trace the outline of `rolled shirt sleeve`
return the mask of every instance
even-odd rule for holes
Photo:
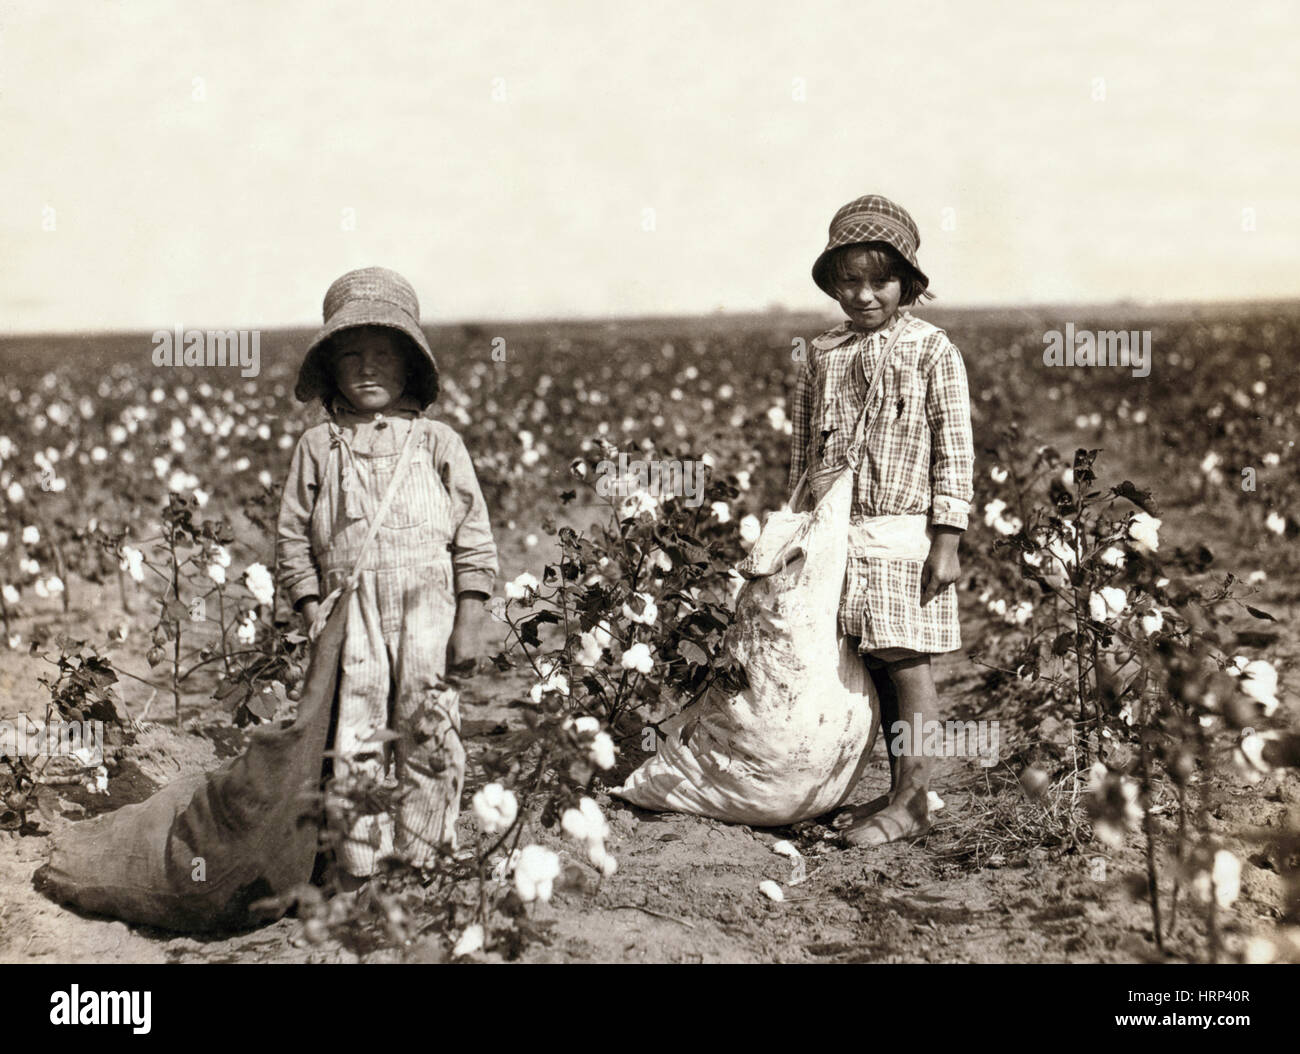
[[[451,545],[454,587],[457,596],[467,593],[491,594],[498,570],[498,558],[488,512],[470,456],[459,434],[445,425],[440,432],[437,452],[438,468],[454,506],[453,537]]]
[[[805,362],[798,373],[791,408],[791,454],[788,487],[791,497],[807,466],[807,454],[812,415],[813,381],[810,362]]]
[[[282,495],[277,525],[276,562],[280,586],[295,608],[306,598],[320,596],[319,570],[312,554],[310,538],[310,522],[320,482],[320,467],[308,435],[304,434],[299,440],[293,455]]]
[[[930,369],[927,380],[926,409],[932,435],[931,484],[932,497],[931,524],[966,529],[972,500],[974,459],[968,381],[960,351],[946,340]]]

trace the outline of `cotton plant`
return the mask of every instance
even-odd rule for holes
[[[641,747],[646,720],[671,697],[683,704],[713,683],[744,676],[726,657],[722,642],[731,621],[729,570],[745,553],[744,531],[756,537],[757,520],[738,503],[740,488],[728,480],[710,484],[695,503],[628,485],[626,494],[604,482],[607,521],[588,534],[551,527],[558,559],[509,577],[487,607],[506,640],[494,664],[523,673],[522,698],[528,745],[522,753],[486,755],[489,781],[472,795],[476,857],[484,891],[470,925],[483,926],[483,944],[468,926],[458,936],[471,956],[498,946],[501,932],[494,907],[507,892],[525,906],[542,904],[569,882],[562,855],[570,851],[602,878],[614,876],[618,864],[609,846],[609,826],[594,797],[625,757],[630,761]],[[570,479],[595,491],[602,463],[618,455],[609,442],[598,438],[590,443],[591,456],[571,464]],[[570,849],[553,850],[528,839],[539,817],[544,827],[555,825]]]
[[[1029,446],[1014,428],[1003,433],[996,471],[977,481],[978,538],[988,538],[966,557],[983,587],[977,598],[991,618],[975,656],[1035,707],[1051,706],[1073,722],[1074,738],[1067,763],[1077,767],[1094,839],[1113,850],[1133,838],[1149,844],[1148,895],[1158,944],[1167,938],[1184,888],[1209,916],[1210,955],[1223,954],[1213,914],[1225,905],[1198,892],[1212,867],[1187,863],[1213,857],[1215,840],[1198,803],[1206,773],[1224,770],[1256,783],[1300,761],[1299,737],[1276,724],[1285,678],[1270,658],[1232,654],[1213,628],[1225,608],[1267,621],[1273,617],[1234,592],[1232,578],[1207,586],[1201,577],[1214,559],[1205,546],[1173,549],[1162,538],[1166,525],[1151,493],[1126,480],[1107,489],[1096,478],[1097,451],[1080,449],[1066,468],[1053,448]],[[1167,836],[1173,840],[1173,873],[1162,875],[1156,843]],[[1170,836],[1152,819],[1153,810],[1181,816]],[[1051,773],[1026,770],[1045,786],[1052,784]],[[1029,603],[1033,610],[1022,624],[1013,614]]]

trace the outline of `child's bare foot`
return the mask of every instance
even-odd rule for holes
[[[860,825],[865,820],[886,808],[890,802],[890,796],[885,794],[863,804],[843,808],[837,811],[831,820],[830,825],[836,830],[840,831]]]
[[[895,841],[919,837],[927,832],[929,827],[927,791],[923,788],[898,792],[894,800],[888,805],[849,827],[841,836],[844,843],[851,846],[876,846]]]

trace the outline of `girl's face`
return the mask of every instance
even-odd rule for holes
[[[865,248],[848,248],[838,263],[834,284],[836,298],[856,331],[868,333],[880,328],[892,319],[897,310],[901,294],[901,280],[882,266],[874,255]]]
[[[403,338],[399,334],[381,327],[364,326],[346,330],[334,338],[333,370],[336,386],[345,399],[359,412],[376,412],[386,410],[400,399],[406,387],[408,366]]]

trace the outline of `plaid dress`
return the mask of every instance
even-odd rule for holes
[[[923,562],[913,544],[907,558],[893,559],[865,553],[860,538],[900,532],[915,541],[918,529],[942,525],[966,529],[973,490],[973,447],[967,379],[961,355],[942,330],[903,311],[893,323],[869,335],[857,334],[845,322],[813,340],[807,361],[798,377],[792,407],[791,490],[806,468],[815,471],[844,464],[863,405],[869,379],[894,328],[906,326],[892,348],[868,410],[871,416],[854,496],[848,570],[840,607],[840,631],[860,639],[860,650],[890,660],[911,652],[940,653],[961,647],[955,585],[950,585],[925,607],[919,605]]]

